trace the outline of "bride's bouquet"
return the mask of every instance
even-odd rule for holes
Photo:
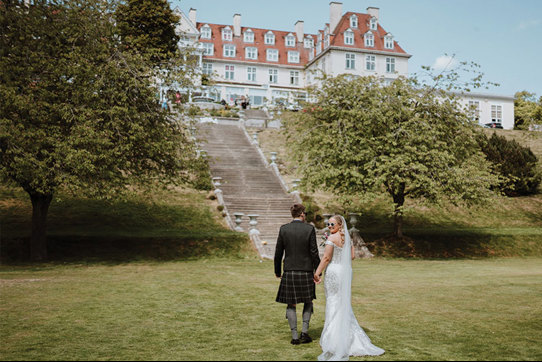
[[[325,245],[325,241],[326,242],[329,236],[330,235],[326,232],[324,232],[324,234],[322,236],[322,241],[320,245],[322,247],[326,246]]]

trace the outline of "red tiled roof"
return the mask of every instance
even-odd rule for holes
[[[346,47],[356,49],[361,49],[374,50],[386,52],[406,54],[406,52],[400,47],[396,41],[394,41],[394,49],[388,49],[384,47],[384,38],[387,33],[379,23],[376,30],[372,30],[374,37],[374,47],[365,47],[364,36],[369,30],[371,16],[367,14],[348,12],[343,15],[336,28],[334,34],[330,36],[330,46],[335,46]],[[354,45],[348,45],[344,43],[344,32],[350,28],[350,17],[355,14],[358,18],[358,28],[351,28],[354,34]]]
[[[304,47],[304,42],[297,42],[297,37],[295,31],[288,32],[284,31],[271,30],[275,36],[275,45],[265,44],[264,38],[269,29],[263,29],[247,27],[241,27],[241,37],[233,37],[231,41],[222,39],[222,29],[229,27],[233,31],[233,26],[197,22],[197,29],[200,30],[202,26],[207,24],[211,29],[211,39],[200,39],[200,43],[214,43],[214,56],[204,56],[204,59],[219,59],[237,61],[272,64],[279,65],[304,66],[309,60],[309,55],[310,49]],[[236,46],[236,52],[235,57],[223,57],[223,45],[232,44]],[[256,47],[258,50],[257,59],[245,59],[245,47]],[[277,49],[279,53],[278,61],[267,61],[267,49]],[[299,63],[288,63],[288,51],[299,51]],[[254,43],[244,42],[244,32],[249,29],[253,30],[254,36]],[[295,47],[286,47],[286,36],[291,33],[296,38]],[[314,44],[316,44],[316,36],[309,34],[304,34],[304,38],[309,37],[313,39]]]
[[[222,40],[222,29],[229,27],[233,33],[233,25],[226,25],[198,22],[196,26],[199,31],[204,25],[208,25],[211,29],[211,39],[205,39],[199,38],[201,43],[214,43],[214,55],[210,56],[204,56],[203,59],[220,59],[228,61],[238,61],[258,63],[266,63],[272,65],[305,66],[309,61],[310,49],[304,47],[304,42],[297,42],[296,31],[282,31],[248,27],[241,27],[241,37],[232,36],[232,41]],[[386,49],[384,46],[384,38],[387,33],[378,23],[377,30],[373,30],[374,38],[374,47],[365,47],[364,38],[364,34],[369,31],[369,23],[371,16],[367,14],[348,12],[343,15],[336,28],[334,34],[330,34],[330,46],[335,46],[356,49],[364,49],[369,50],[403,54],[407,54],[394,40],[394,49]],[[344,32],[350,28],[350,16],[355,14],[358,18],[358,27],[351,29],[354,34],[354,45],[348,45],[344,43]],[[231,44],[236,46],[236,50],[235,57],[224,57],[223,52],[223,46],[227,44]],[[245,47],[256,47],[258,50],[257,59],[245,59]],[[280,52],[278,61],[268,61],[266,49],[276,49]],[[299,51],[299,63],[288,63],[288,51]],[[244,32],[250,28],[254,34],[254,43],[244,42]],[[275,36],[275,44],[271,45],[265,44],[264,37],[271,30]],[[291,33],[296,38],[295,47],[286,47],[286,36]],[[316,48],[318,42],[317,35],[311,34],[304,34],[304,38],[311,37]],[[325,40],[323,30],[318,30],[322,37],[322,47]]]

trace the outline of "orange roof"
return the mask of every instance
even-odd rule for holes
[[[233,31],[233,26],[198,22],[197,27],[198,31],[203,26],[207,24],[211,29],[211,39],[200,39],[200,43],[214,43],[214,56],[204,56],[204,59],[217,59],[243,61],[244,62],[265,63],[279,65],[304,66],[309,60],[309,55],[310,49],[304,47],[304,42],[298,43],[295,31],[290,32],[246,27],[241,27],[241,36],[237,37],[233,36],[231,41],[222,39],[222,29],[229,27]],[[223,45],[232,44],[236,46],[236,50],[235,57],[224,57],[223,52]],[[245,59],[245,47],[256,47],[258,50],[257,59]],[[268,61],[266,49],[277,49],[279,53],[278,61]],[[288,63],[288,51],[295,51],[299,52],[299,63]],[[264,37],[271,30],[275,36],[275,45],[265,44]],[[249,29],[254,32],[254,42],[244,42],[244,32]],[[286,47],[286,36],[291,33],[296,39],[294,47]],[[316,36],[309,34],[304,34],[304,37],[311,37],[316,45]]]
[[[282,31],[248,27],[241,27],[241,37],[232,36],[232,41],[222,39],[222,29],[229,27],[233,33],[233,25],[226,25],[198,22],[196,26],[199,31],[205,24],[211,28],[211,39],[200,39],[200,43],[214,43],[214,54],[210,56],[204,55],[203,59],[220,59],[230,61],[238,61],[260,63],[266,63],[272,65],[305,66],[309,61],[310,49],[304,47],[304,42],[298,43],[295,31]],[[334,46],[346,48],[373,50],[394,53],[407,54],[394,40],[394,49],[385,49],[384,44],[384,38],[387,33],[378,23],[377,30],[373,30],[374,38],[374,47],[366,47],[364,41],[364,34],[369,31],[369,23],[371,16],[367,14],[348,12],[341,17],[334,33],[330,34],[330,46]],[[344,43],[344,32],[350,28],[350,17],[355,14],[358,18],[358,27],[350,29],[354,32],[354,45],[348,45]],[[235,57],[223,57],[223,46],[227,44],[231,44],[236,46]],[[258,49],[257,59],[246,59],[244,49],[248,47],[254,47]],[[277,49],[279,53],[278,61],[268,61],[266,49]],[[299,63],[288,63],[288,51],[299,51]],[[275,45],[265,44],[264,37],[270,30],[275,36]],[[244,32],[249,29],[254,32],[254,42],[244,42]],[[287,34],[292,34],[296,39],[294,47],[286,47],[286,38]],[[316,34],[304,34],[304,38],[311,37],[316,48],[318,42]],[[317,32],[322,35],[324,41],[323,29]]]

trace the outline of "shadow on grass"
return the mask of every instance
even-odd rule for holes
[[[541,233],[531,229],[519,229],[503,230],[498,234],[486,229],[473,229],[467,230],[443,228],[441,229],[406,229],[404,238],[400,239],[390,234],[372,230],[361,233],[368,245],[369,250],[378,256],[391,257],[424,258],[467,258],[490,257],[521,256],[538,256],[542,255]]]
[[[230,232],[203,235],[180,237],[126,237],[120,236],[114,237],[70,235],[52,235],[48,237],[48,263],[78,263],[115,265],[138,261],[162,261],[185,260],[207,257],[241,257],[246,252],[249,241],[245,234],[235,234]],[[27,248],[29,238],[18,238],[2,240],[2,264],[15,265],[28,264],[27,257],[28,253]]]

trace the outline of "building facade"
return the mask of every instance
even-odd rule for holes
[[[298,20],[290,30],[277,30],[242,26],[242,18],[240,14],[233,15],[232,24],[219,24],[197,20],[197,9],[190,9],[187,15],[178,8],[174,10],[181,18],[177,30],[182,36],[181,45],[195,46],[200,61],[202,77],[213,78],[213,86],[201,85],[201,94],[217,101],[224,100],[231,104],[242,97],[250,98],[251,107],[262,107],[280,104],[289,106],[307,98],[306,86],[318,84],[321,71],[333,77],[344,73],[359,76],[376,75],[390,81],[400,76],[408,76],[408,61],[411,56],[401,47],[392,33],[384,29],[380,21],[380,9],[373,7],[366,8],[366,13],[350,12],[343,13],[342,2],[330,2],[329,20],[317,34],[304,33],[304,21]],[[463,104],[477,109],[477,119],[480,124],[494,122],[501,123],[505,129],[513,129],[514,123],[513,97],[506,97],[484,94],[470,94],[462,99]]]

